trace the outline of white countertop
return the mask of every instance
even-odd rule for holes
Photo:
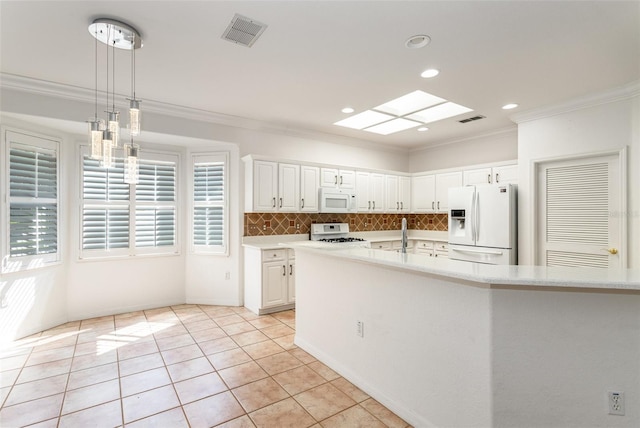
[[[290,234],[286,235],[276,235],[264,236],[244,237],[241,244],[246,247],[256,248],[266,250],[287,247],[293,248],[292,243],[298,244],[305,241],[309,241],[309,234]],[[365,232],[354,232],[349,235],[375,242],[384,241],[401,240],[401,231],[369,231]],[[408,230],[408,240],[428,240],[442,242],[448,242],[448,232],[432,231]]]
[[[387,251],[359,248],[325,250],[312,247],[304,244],[298,245],[292,241],[290,248],[302,250],[367,263],[385,266],[392,268],[448,277],[473,282],[499,286],[513,285],[520,286],[608,289],[615,290],[640,290],[640,269],[624,269],[620,270],[589,268],[570,268],[535,266],[519,266],[489,265],[438,258],[429,257],[423,254],[403,254],[393,251]]]

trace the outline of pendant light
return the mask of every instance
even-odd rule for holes
[[[135,92],[135,49],[131,49],[131,98],[127,99],[130,101],[129,113],[130,121],[130,132],[131,136],[139,136],[141,129],[141,113],[139,107],[141,100],[136,99]],[[135,39],[131,42],[135,45]]]
[[[113,150],[118,147],[121,136],[120,130],[119,115],[115,105],[115,48],[134,51],[142,46],[142,40],[138,31],[128,24],[108,18],[97,18],[89,27],[89,31],[96,40],[96,113],[95,120],[89,122],[92,147],[92,157],[101,158],[101,165],[106,168],[113,168]],[[107,122],[97,120],[97,41],[104,43],[107,47],[107,88],[106,92]],[[130,127],[133,131],[131,135],[138,135],[140,131],[140,115],[139,106],[140,100],[135,99],[135,89],[132,89],[132,96],[130,103],[130,118],[134,119]],[[112,98],[111,109],[109,109],[109,47],[112,52]],[[135,54],[132,54],[132,88],[135,84]],[[102,131],[101,147],[98,146],[98,130]],[[127,151],[131,154],[131,149],[125,149],[125,157],[128,158]],[[137,147],[132,141],[128,146]],[[135,154],[137,165],[137,148]],[[96,141],[95,147],[93,142]]]
[[[124,182],[131,184],[137,184],[139,180],[139,164],[138,160],[139,150],[139,145],[135,144],[132,138],[130,143],[124,145]]]

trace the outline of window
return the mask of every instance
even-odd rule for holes
[[[113,169],[100,167],[100,161],[90,158],[86,151],[82,156],[83,181],[82,186],[82,214],[81,253],[83,258],[139,255],[144,254],[174,254],[178,253],[177,236],[177,172],[178,156],[144,151],[141,155],[139,162],[139,184],[131,184],[124,183],[124,161],[116,158]]]
[[[8,230],[3,226],[2,271],[9,272],[43,266],[50,263],[59,261],[60,254],[58,236],[59,225],[58,180],[58,171],[59,142],[32,135],[6,130],[4,134],[4,145],[3,152],[9,168],[3,168],[9,175],[2,178],[6,181],[8,198],[4,208],[3,225],[8,220]]]
[[[228,254],[228,225],[227,182],[228,154],[200,154],[193,156],[192,162],[193,180],[193,201],[192,236],[192,251],[196,253],[215,253]]]

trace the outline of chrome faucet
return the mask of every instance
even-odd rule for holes
[[[407,246],[407,222],[406,218],[402,218],[402,248],[401,252],[406,254]]]

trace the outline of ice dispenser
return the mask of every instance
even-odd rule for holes
[[[467,233],[465,227],[465,209],[451,209],[450,212],[450,228],[449,235],[451,236],[464,237]]]

